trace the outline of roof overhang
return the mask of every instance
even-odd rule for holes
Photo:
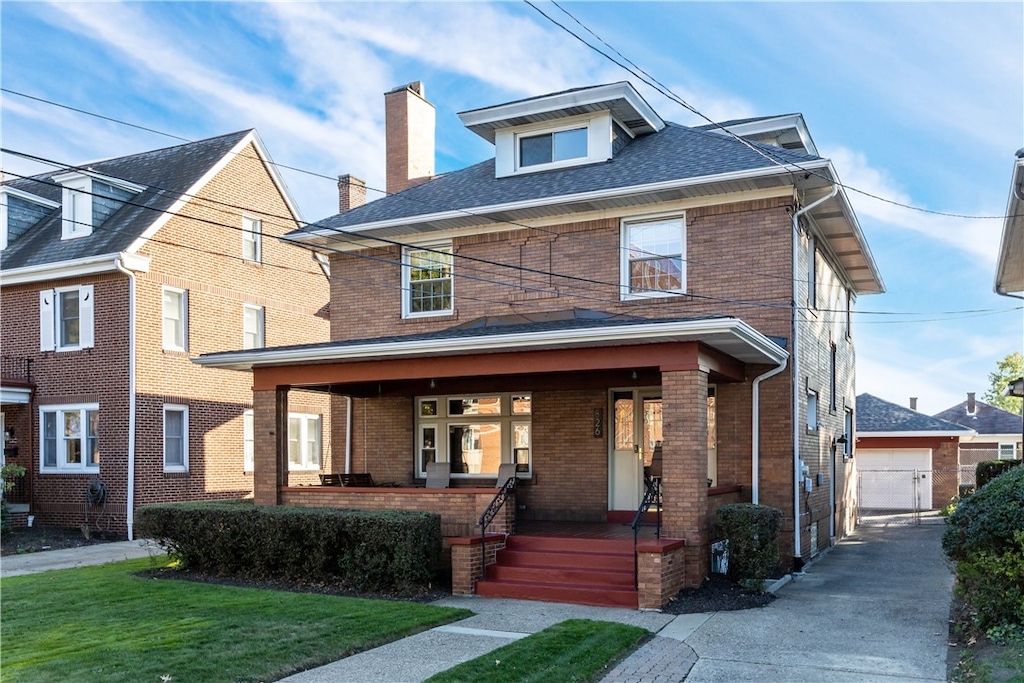
[[[9,386],[0,386],[0,404],[30,404],[33,389],[29,387]]]
[[[120,252],[99,255],[17,268],[0,270],[0,285],[7,286],[40,282],[56,279],[76,277],[119,271],[119,264],[128,269],[137,272],[148,272],[151,258],[130,253]]]
[[[740,361],[751,364],[780,365],[788,356],[788,352],[775,342],[740,320],[733,318],[705,319],[603,326],[580,329],[458,336],[441,336],[434,338],[396,338],[205,354],[192,361],[202,366],[243,371],[262,367],[389,360],[399,359],[586,348],[678,342],[699,342]]]
[[[904,431],[862,431],[858,430],[855,435],[857,439],[864,438],[908,437],[944,438],[961,437],[973,436],[977,433],[973,430],[968,429],[966,430],[932,431],[928,430]]]
[[[634,135],[652,133],[661,130],[666,125],[661,118],[627,81],[562,92],[459,113],[459,117],[465,126],[491,143],[495,143],[495,130],[559,119],[571,116],[599,111],[608,111]]]
[[[1011,185],[997,261],[994,290],[997,294],[1024,293],[1024,148],[1017,152],[1011,181]]]
[[[797,113],[780,116],[767,117],[730,124],[723,124],[709,128],[713,133],[722,129],[730,133],[757,141],[769,142],[787,149],[796,149],[814,156],[819,155],[802,115]]]

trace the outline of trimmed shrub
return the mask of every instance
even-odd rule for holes
[[[954,561],[971,560],[980,552],[1000,554],[1013,547],[1015,531],[1024,529],[1024,468],[1016,467],[993,479],[970,496],[962,500],[947,520],[942,540],[943,551]]]
[[[994,460],[979,462],[976,466],[976,486],[979,489],[992,480],[1009,470],[1020,465],[1022,461],[1018,460]]]
[[[442,538],[439,514],[402,511],[371,511],[253,505],[250,501],[222,501],[214,502],[159,504],[142,507],[136,512],[136,535],[157,540],[184,568],[255,579],[279,577],[315,582],[331,581],[357,591],[383,591],[407,594],[436,582],[441,558]]]
[[[779,564],[778,536],[781,528],[782,512],[772,507],[743,503],[722,505],[717,511],[719,529],[723,536],[728,539],[728,578],[750,589],[763,591],[763,584]]]
[[[1002,553],[982,552],[957,563],[957,591],[974,609],[974,622],[977,627],[985,630],[995,627],[1002,627],[1004,631],[1009,626],[1024,627],[1024,530],[1016,530],[1013,535],[1013,546]]]

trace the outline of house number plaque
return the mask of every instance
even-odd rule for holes
[[[596,408],[593,412],[593,435],[595,438],[599,438],[603,436],[603,408]]]

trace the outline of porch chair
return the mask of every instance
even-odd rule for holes
[[[351,473],[340,475],[342,485],[348,487],[373,487],[376,485],[370,473]]]
[[[429,489],[438,488],[448,488],[450,483],[450,465],[446,462],[435,462],[426,465],[426,480],[425,487]]]
[[[497,475],[495,487],[500,488],[510,479],[516,476],[516,463],[501,463],[499,467]]]

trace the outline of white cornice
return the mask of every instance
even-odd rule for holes
[[[385,342],[318,345],[314,347],[289,347],[207,354],[192,360],[199,365],[236,370],[248,370],[254,367],[349,361],[363,361],[415,357],[457,355],[561,348],[645,344],[664,342],[699,341],[737,357],[745,350],[751,356],[744,361],[762,364],[778,364],[788,357],[787,351],[742,321],[734,318],[643,323],[595,328],[462,337],[406,340],[401,339]],[[740,347],[729,352],[729,347]]]
[[[866,438],[909,437],[926,437],[930,438],[945,437],[963,437],[977,434],[974,430],[966,429],[964,430],[926,430],[904,431],[857,431],[855,435],[857,439]]]
[[[9,269],[3,269],[0,273],[0,285],[5,286],[42,282],[50,280],[76,277],[118,271],[117,263],[121,262],[127,269],[139,272],[149,272],[150,258],[123,252],[88,257]]]
[[[51,209],[60,207],[60,203],[42,197],[10,186],[0,186],[0,194],[7,194]]]
[[[121,179],[101,174],[84,169],[80,170],[76,169],[70,171],[52,176],[53,181],[63,185],[70,181],[85,178],[89,178],[136,193],[140,193],[146,189],[145,186]]]

